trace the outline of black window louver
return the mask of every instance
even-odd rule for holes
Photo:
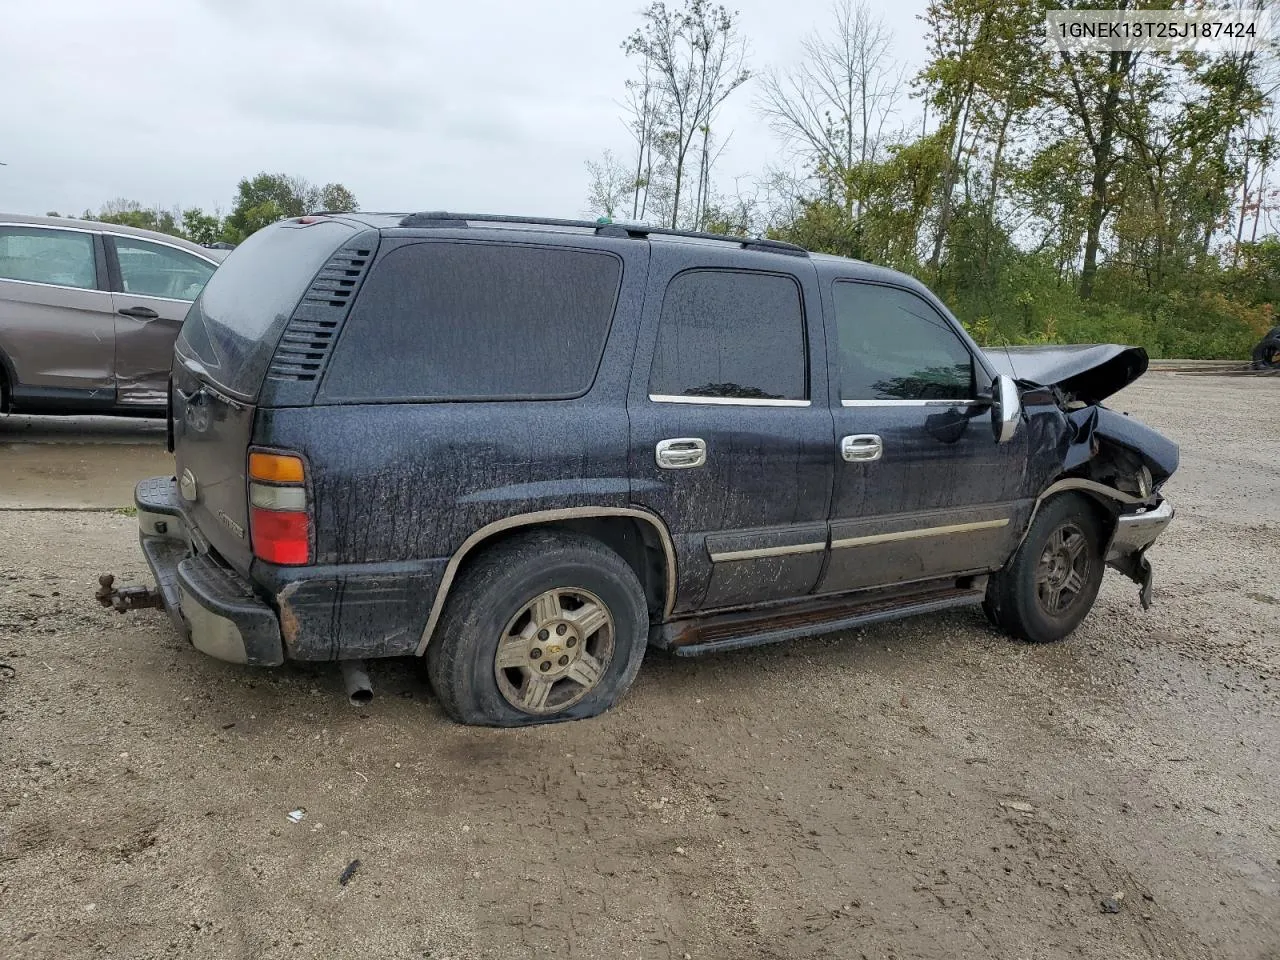
[[[268,379],[279,381],[310,382],[318,378],[367,269],[372,253],[370,249],[343,248],[334,254],[318,274],[289,321],[277,346],[268,373]]]

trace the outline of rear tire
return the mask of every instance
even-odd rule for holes
[[[1048,500],[1040,507],[1020,548],[1008,564],[990,578],[983,607],[992,623],[1015,637],[1032,643],[1058,642],[1074,631],[1090,612],[1099,590],[1104,572],[1102,527],[1091,503],[1079,494],[1065,493]]]
[[[617,553],[590,537],[559,531],[540,531],[520,535],[485,552],[471,566],[450,594],[441,620],[426,652],[426,668],[434,691],[450,717],[464,724],[509,727],[587,718],[605,712],[626,692],[638,673],[646,648],[649,622],[645,594],[634,571]]]

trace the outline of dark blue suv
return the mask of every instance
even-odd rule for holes
[[[176,476],[143,481],[136,494],[143,550],[160,587],[155,596],[197,648],[225,660],[270,667],[286,660],[342,661],[356,694],[367,693],[359,661],[372,657],[423,656],[432,685],[451,716],[466,723],[513,725],[592,716],[610,707],[632,683],[648,645],[689,656],[974,603],[1010,634],[1038,643],[1067,636],[1089,612],[1108,562],[1151,591],[1146,549],[1173,516],[1159,489],[1178,465],[1175,445],[1099,402],[1147,369],[1142,349],[1102,346],[984,353],[924,285],[890,270],[770,241],[668,231],[636,225],[436,213],[315,215],[279,223],[254,235],[228,257],[192,307],[176,349],[169,408]]]

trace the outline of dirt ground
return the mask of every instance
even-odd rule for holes
[[[1016,644],[992,632],[973,610],[692,662],[650,656],[632,693],[612,713],[593,721],[518,731],[466,729],[447,722],[411,662],[373,665],[378,698],[366,709],[347,706],[336,670],[302,666],[263,672],[216,662],[179,643],[161,613],[107,614],[91,601],[98,572],[145,579],[131,518],[108,512],[0,511],[0,909],[0,954],[6,958],[153,957],[264,958],[921,958],[1278,958],[1280,949],[1280,380],[1150,374],[1115,402],[1182,443],[1183,467],[1168,487],[1179,517],[1155,549],[1156,605],[1144,614],[1132,583],[1110,572],[1094,614],[1068,642],[1043,648]],[[23,483],[48,492],[48,481],[4,473],[14,503]],[[23,425],[0,419],[0,443],[23,444]],[[354,859],[361,862],[345,887],[338,877]]]

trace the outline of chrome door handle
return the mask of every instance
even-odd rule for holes
[[[869,462],[879,460],[883,452],[883,445],[880,435],[850,435],[842,438],[840,446],[842,458],[848,462]]]
[[[673,438],[659,441],[655,449],[655,457],[658,467],[665,469],[683,469],[704,466],[707,458],[705,441],[699,438]]]

